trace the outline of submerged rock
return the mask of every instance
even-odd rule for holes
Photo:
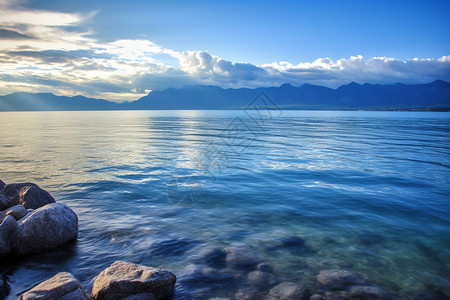
[[[248,289],[240,289],[236,292],[234,296],[234,300],[250,300],[257,299],[257,292],[255,289],[251,288],[246,288]]]
[[[213,267],[220,268],[225,266],[227,253],[222,249],[218,248],[209,248],[200,252],[199,257],[200,260],[207,265],[211,267]]]
[[[21,300],[49,299],[83,300],[87,300],[88,298],[84,292],[80,283],[72,274],[66,272],[62,272],[57,274],[53,277],[41,283],[29,290],[23,293],[19,298]]]
[[[5,185],[1,192],[7,199],[7,203],[6,207],[10,207],[18,204],[22,204],[26,209],[30,208],[35,209],[43,206],[47,204],[56,202],[54,198],[45,190],[41,188],[37,185],[33,183],[14,183]]]
[[[346,286],[357,285],[362,285],[365,281],[363,277],[357,273],[345,270],[322,270],[317,276],[317,281],[321,284],[326,286],[332,289],[342,289]]]
[[[226,258],[226,262],[231,265],[240,267],[244,267],[254,265],[259,263],[263,260],[260,254],[255,251],[249,246],[243,243],[236,243],[226,248],[227,255]]]
[[[355,298],[363,300],[384,300],[391,299],[390,297],[385,291],[378,287],[372,286],[353,286],[350,290],[350,297]]]
[[[10,238],[17,227],[18,226],[17,222],[14,217],[9,215],[10,216],[6,216],[6,217],[0,225],[0,256],[5,255],[11,252],[11,245]]]
[[[58,203],[48,204],[40,208],[35,210],[19,221],[16,228],[10,238],[11,242],[12,250],[16,253],[21,255],[49,250],[63,246],[76,239],[78,232],[78,219],[74,211],[64,204]]]
[[[176,276],[172,273],[168,271],[121,261],[116,261],[111,266],[104,270],[96,277],[92,291],[92,297],[95,299],[122,299],[136,294],[149,293],[154,294],[157,299],[162,299],[166,297],[170,297],[173,293],[176,280]]]
[[[14,217],[17,220],[19,220],[28,214],[28,212],[26,208],[22,205],[18,204],[20,205],[16,205],[5,210],[6,214],[6,215],[10,215]]]
[[[272,282],[274,278],[273,274],[264,272],[259,270],[255,270],[257,271],[250,272],[247,276],[247,283],[251,286],[261,288],[269,286]]]
[[[270,290],[268,298],[270,300],[304,300],[308,299],[308,293],[306,289],[295,283],[291,282],[283,282],[278,285]]]

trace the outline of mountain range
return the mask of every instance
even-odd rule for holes
[[[427,84],[406,84],[398,83],[389,85],[373,84],[365,84],[361,85],[353,82],[347,85],[343,85],[336,89],[321,86],[306,84],[299,87],[295,87],[289,84],[284,84],[279,87],[225,89],[216,86],[190,85],[178,89],[172,88],[161,91],[152,91],[147,95],[133,102],[115,103],[100,99],[87,98],[83,96],[68,97],[45,93],[14,93],[0,97],[0,111],[31,111],[86,110],[133,110],[174,109],[242,109],[246,107],[259,95],[263,92],[279,109],[359,110],[450,110],[450,83],[440,80]]]

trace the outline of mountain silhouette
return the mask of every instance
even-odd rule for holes
[[[417,109],[434,110],[439,109],[446,110],[450,109],[450,83],[440,80],[427,84],[406,84],[398,83],[389,85],[375,84],[360,84],[353,82],[335,89],[307,84],[297,87],[285,83],[279,87],[226,89],[216,86],[190,85],[178,89],[170,88],[163,91],[154,91],[135,101],[118,104],[104,100],[87,98],[82,96],[68,97],[44,93],[35,94],[27,93],[16,93],[0,97],[0,111],[71,110],[106,110],[133,109],[137,110],[162,109],[245,109],[262,91],[270,98],[273,103],[281,109],[295,109],[368,110]]]

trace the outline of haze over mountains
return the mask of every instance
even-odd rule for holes
[[[47,93],[32,94],[28,93],[15,93],[0,97],[0,111],[47,111],[70,110],[134,110],[169,109],[244,109],[260,92],[265,92],[280,109],[307,109],[354,110],[365,109],[369,110],[414,109],[436,110],[450,108],[450,83],[441,80],[437,80],[431,83],[410,85],[398,83],[390,85],[366,84],[361,85],[353,82],[347,85],[343,85],[336,89],[313,85],[305,84],[299,87],[295,87],[289,84],[284,84],[279,87],[274,87],[251,89],[244,88],[236,89],[225,89],[215,86],[188,86],[178,89],[170,88],[163,91],[154,91],[136,101],[118,104],[104,100],[88,98],[81,96],[72,97],[58,96]]]

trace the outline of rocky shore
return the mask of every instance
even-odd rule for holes
[[[201,287],[208,286],[212,289],[231,283],[240,288],[224,298],[208,298],[206,294],[202,295],[201,289],[188,299],[234,299],[239,300],[256,299],[279,300],[328,300],[351,299],[400,299],[389,294],[368,279],[364,274],[360,274],[337,262],[325,264],[316,276],[314,285],[304,286],[300,283],[289,280],[283,280],[257,250],[244,243],[236,243],[224,248],[205,248],[199,251],[192,260],[178,275],[178,283],[184,286]],[[20,257],[29,254],[48,251],[63,247],[76,241],[78,233],[78,218],[74,211],[65,204],[58,203],[47,191],[32,183],[20,183],[6,184],[0,180],[0,261],[11,256]],[[117,261],[98,274],[92,274],[93,285],[85,288],[73,275],[62,270],[54,276],[39,283],[32,288],[21,292],[17,297],[24,300],[37,299],[123,299],[131,300],[148,299],[185,299],[176,291],[177,276],[168,270],[121,261]],[[298,237],[292,237],[282,241],[281,247],[296,247],[308,251],[305,241]],[[0,299],[8,296],[10,289],[7,274],[0,274]]]

